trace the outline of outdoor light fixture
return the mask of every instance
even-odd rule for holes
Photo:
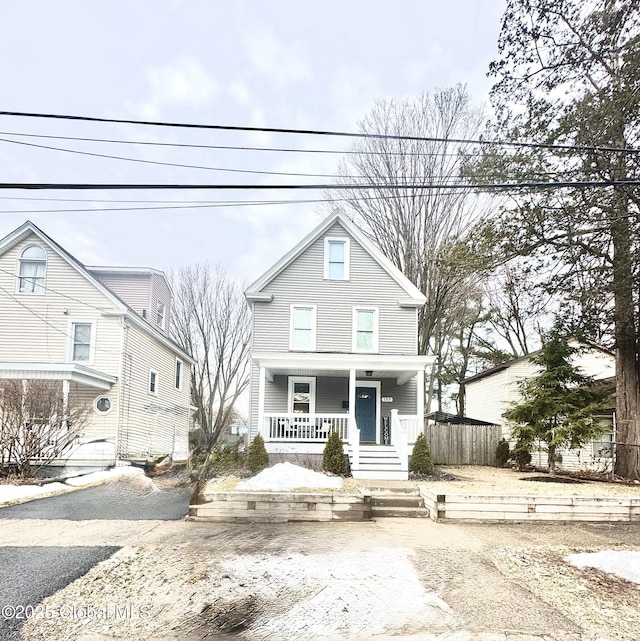
[[[373,371],[369,370],[368,369],[365,373],[367,377],[371,377],[373,375]]]

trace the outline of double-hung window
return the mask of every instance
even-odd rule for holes
[[[70,324],[69,345],[69,360],[73,362],[88,363],[93,362],[94,338],[94,324],[90,322],[77,321]]]
[[[353,352],[378,352],[378,308],[359,308],[357,307],[353,309]]]
[[[324,278],[331,280],[349,280],[350,260],[350,244],[348,238],[333,238],[325,237],[324,258]]]
[[[316,350],[316,305],[292,305],[290,313],[290,346],[291,350],[310,351]]]
[[[175,370],[175,390],[181,390],[182,374],[183,363],[180,359],[176,359]]]
[[[315,412],[315,392],[316,382],[315,378],[297,377],[289,377],[289,412],[296,414],[302,413],[307,414]]]
[[[158,395],[158,390],[159,376],[158,372],[154,370],[150,370],[149,377],[149,387],[148,392],[153,395]]]
[[[46,253],[44,249],[36,245],[31,245],[23,250],[20,256],[18,274],[18,293],[45,294],[46,260]]]

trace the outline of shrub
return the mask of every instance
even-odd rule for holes
[[[342,440],[338,432],[332,431],[327,440],[323,453],[322,467],[327,472],[339,475],[344,475],[346,471],[346,464]]]
[[[425,475],[431,474],[433,471],[433,464],[428,443],[425,434],[421,432],[416,439],[413,449],[410,461],[410,471],[418,474]]]
[[[516,462],[519,471],[525,471],[526,466],[531,462],[532,458],[530,450],[531,445],[527,442],[523,441],[518,441],[514,449],[513,453],[513,457]]]
[[[254,437],[249,447],[248,454],[248,467],[254,475],[269,466],[269,456],[266,450],[263,438],[259,434]]]
[[[211,475],[237,472],[247,468],[246,453],[240,450],[239,444],[229,445],[217,444],[206,459],[208,470]]]
[[[510,447],[508,442],[504,438],[497,444],[495,455],[498,468],[499,467],[503,467],[507,462],[511,455]]]

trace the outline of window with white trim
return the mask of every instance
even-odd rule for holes
[[[176,359],[175,372],[175,379],[174,381],[176,390],[181,390],[182,375],[183,363],[180,359]]]
[[[331,280],[349,280],[350,254],[350,243],[348,238],[336,238],[326,237],[324,248],[324,278]]]
[[[45,285],[47,256],[45,250],[41,247],[37,245],[31,245],[24,249],[20,256],[18,272],[18,293],[41,294],[45,294]]]
[[[353,308],[353,352],[378,352],[378,308]]]
[[[159,376],[158,372],[154,370],[150,370],[149,379],[149,386],[148,390],[150,394],[156,395],[158,394],[158,390]]]
[[[316,305],[291,305],[290,316],[290,349],[304,351],[314,351],[316,348]]]
[[[156,324],[163,330],[165,326],[165,305],[161,302],[157,302],[157,309]]]
[[[83,321],[73,321],[70,326],[69,360],[73,362],[89,363],[93,361],[94,341],[94,335],[93,322]]]
[[[315,413],[316,379],[311,377],[289,377],[288,394],[288,405],[290,413]]]

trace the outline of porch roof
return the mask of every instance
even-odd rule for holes
[[[435,357],[422,355],[400,355],[316,353],[263,353],[253,355],[253,361],[259,367],[264,367],[267,380],[273,380],[274,375],[305,376],[322,376],[343,377],[349,375],[350,370],[354,369],[358,378],[396,378],[399,385],[403,384],[435,362]],[[372,372],[368,377],[366,372]]]
[[[35,362],[21,363],[6,363],[0,362],[0,379],[18,379],[66,380],[89,386],[101,390],[108,391],[117,380],[117,377],[74,363],[39,363]]]

